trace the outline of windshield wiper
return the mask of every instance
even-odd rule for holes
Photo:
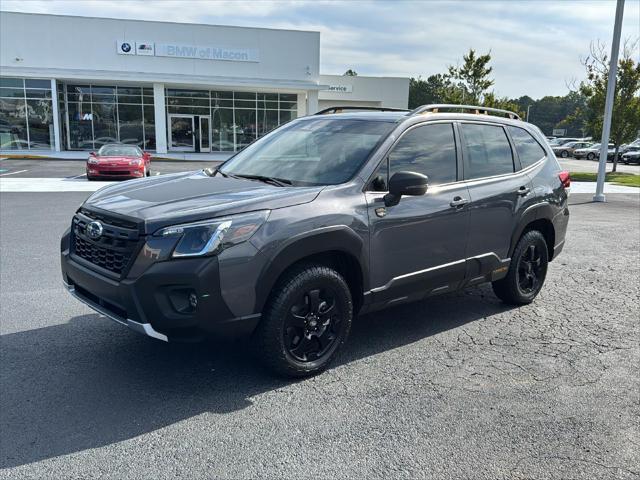
[[[261,181],[267,183],[269,183],[282,187],[293,185],[291,181],[287,179],[258,175],[237,174],[226,174],[234,178],[242,178]]]

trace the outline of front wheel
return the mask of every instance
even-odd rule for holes
[[[563,158],[567,158],[569,156],[568,151],[564,150],[561,153],[561,157]]]
[[[281,375],[292,377],[302,377],[319,373],[327,367],[347,338],[351,325],[353,313],[353,305],[350,291],[343,277],[333,269],[320,265],[306,265],[294,269],[277,284],[264,311],[262,320],[254,334],[254,345],[256,353],[270,369]]]
[[[519,305],[531,303],[539,293],[545,281],[548,264],[548,250],[546,241],[542,233],[536,230],[531,230],[524,234],[520,239],[513,253],[507,276],[492,283],[493,290],[497,297],[509,304]]]

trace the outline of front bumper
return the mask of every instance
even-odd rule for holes
[[[133,320],[118,316],[115,312],[103,307],[81,294],[77,293],[74,285],[68,284],[63,282],[69,293],[77,299],[99,313],[112,320],[118,323],[126,326],[139,333],[164,341],[168,341],[167,336],[157,331],[148,323],[140,323]]]
[[[99,313],[138,332],[163,341],[191,341],[204,339],[208,336],[233,337],[249,335],[256,327],[260,319],[260,313],[237,317],[232,313],[222,296],[220,285],[219,263],[217,257],[206,257],[155,262],[141,269],[135,263],[130,272],[136,272],[133,278],[111,278],[88,263],[70,253],[68,235],[62,238],[61,265],[63,281],[69,293]],[[191,297],[198,301],[195,308],[189,303]]]

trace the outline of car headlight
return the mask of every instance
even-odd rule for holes
[[[177,225],[163,228],[156,232],[153,236],[177,236],[181,237],[172,253],[172,257],[191,257],[217,254],[226,248],[247,241],[265,222],[270,214],[269,210],[247,213],[187,224]]]
[[[93,157],[89,157],[88,159],[88,163],[91,164],[98,164],[99,162],[97,158]]]
[[[134,159],[129,161],[129,165],[136,166],[137,166],[141,164],[141,159]]]

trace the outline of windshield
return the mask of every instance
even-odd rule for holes
[[[280,179],[303,185],[327,185],[343,183],[351,178],[365,162],[378,144],[395,126],[394,122],[353,119],[319,117],[291,122],[252,144],[225,163],[220,169],[221,173],[242,176],[260,176]]]
[[[131,156],[135,157],[143,155],[142,154],[141,150],[134,146],[122,145],[104,145],[99,149],[98,154],[100,156]]]

